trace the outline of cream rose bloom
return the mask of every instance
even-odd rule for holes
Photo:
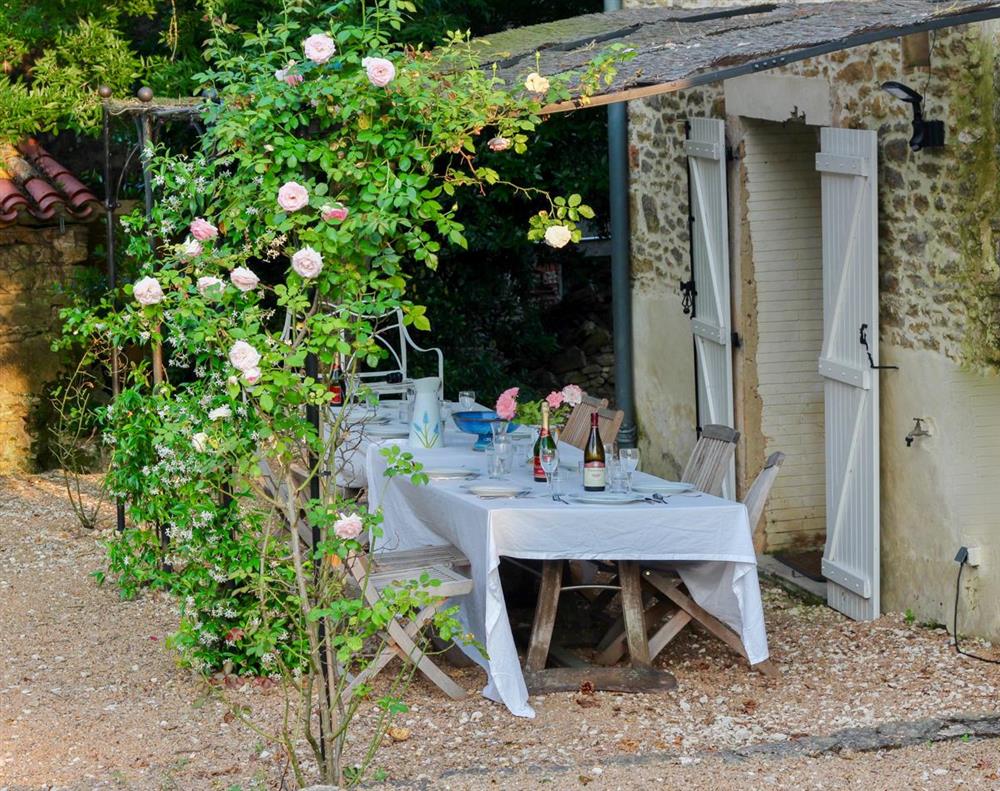
[[[228,405],[224,405],[211,410],[208,414],[209,419],[214,421],[214,420],[222,418],[230,418],[232,415],[232,410]]]
[[[360,535],[364,527],[363,520],[361,516],[355,512],[347,516],[343,515],[334,524],[334,532],[339,538],[346,539],[355,539]]]
[[[554,225],[547,227],[543,238],[547,244],[554,248],[561,248],[571,241],[572,233],[568,227],[561,225]]]
[[[192,436],[191,443],[195,450],[199,452],[204,452],[208,446],[208,435],[204,432],[198,432]]]
[[[365,68],[368,79],[374,85],[378,87],[386,87],[395,77],[396,73],[394,65],[388,60],[380,57],[367,57],[362,60],[362,67]]]
[[[133,285],[133,295],[138,302],[144,306],[155,305],[162,301],[164,297],[164,293],[159,283],[155,278],[147,276],[142,278]]]
[[[532,72],[526,76],[524,85],[527,90],[534,93],[544,93],[548,92],[550,85],[549,80],[536,72]]]
[[[230,274],[230,280],[239,290],[245,293],[250,291],[256,288],[259,282],[259,278],[250,269],[243,267],[236,267]]]
[[[281,208],[288,212],[294,212],[304,207],[308,204],[309,194],[305,187],[293,181],[284,184],[279,190],[277,198],[277,202]]]
[[[302,277],[308,279],[314,278],[319,275],[323,267],[323,262],[322,255],[310,246],[306,246],[293,254],[291,261],[293,270]]]
[[[243,372],[244,378],[248,384],[255,384],[261,378],[261,370],[257,367],[253,367]]]
[[[335,54],[336,50],[335,42],[330,36],[323,34],[315,34],[306,38],[303,42],[303,50],[306,58],[318,64],[326,63]]]
[[[180,253],[183,258],[190,259],[199,256],[203,251],[203,245],[196,239],[190,238],[180,245]]]
[[[221,293],[224,286],[222,279],[212,276],[203,276],[198,278],[197,283],[197,289],[202,296],[206,296],[210,292]]]
[[[261,358],[261,356],[254,347],[245,341],[239,340],[234,343],[229,352],[229,359],[232,365],[245,374],[249,371],[257,368]]]
[[[199,217],[192,221],[189,227],[189,231],[194,238],[200,241],[205,241],[213,239],[218,236],[218,230],[216,226],[204,219]]]

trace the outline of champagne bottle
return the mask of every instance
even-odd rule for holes
[[[550,434],[549,425],[549,404],[543,402],[542,407],[542,424],[539,435],[534,446],[533,471],[534,481],[544,483],[548,481],[545,472],[541,465],[540,458],[540,452],[543,447],[551,447],[554,451],[555,447],[555,443]]]
[[[339,354],[330,378],[329,390],[332,394],[331,404],[335,406],[339,406],[343,404],[343,376],[340,365]]]
[[[606,456],[599,430],[598,415],[595,411],[591,416],[591,428],[584,452],[584,463],[583,482],[585,491],[604,491],[606,487]]]

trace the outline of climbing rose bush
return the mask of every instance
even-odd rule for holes
[[[150,584],[172,590],[179,602],[182,625],[172,641],[186,663],[204,672],[271,676],[309,716],[276,732],[300,785],[313,774],[330,783],[355,782],[367,769],[412,670],[407,668],[375,703],[382,715],[367,747],[353,743],[349,726],[356,709],[374,693],[366,683],[347,690],[351,678],[366,667],[389,618],[411,616],[428,598],[416,583],[386,590],[378,607],[368,604],[349,579],[369,534],[377,536],[382,516],[337,483],[346,446],[358,443],[350,408],[332,411],[325,379],[338,364],[347,375],[348,405],[366,399],[354,374],[377,364],[384,352],[374,337],[382,320],[401,310],[408,325],[429,329],[427,311],[407,299],[408,271],[435,266],[442,244],[465,246],[464,229],[455,218],[462,187],[486,190],[503,177],[477,160],[483,147],[515,156],[525,151],[543,104],[568,98],[568,80],[595,85],[595,73],[557,78],[538,75],[508,86],[477,63],[468,40],[457,32],[430,53],[397,47],[388,36],[416,8],[402,0],[353,1],[326,9],[291,0],[277,25],[236,37],[221,22],[207,47],[209,66],[201,78],[217,99],[204,105],[205,131],[197,151],[187,157],[146,150],[157,198],[151,215],[128,218],[129,251],[142,276],[98,307],[64,311],[66,342],[86,336],[96,348],[153,348],[152,363],[128,364],[121,395],[103,416],[112,453],[108,487],[127,507],[132,526],[109,546],[109,570],[127,596]],[[578,195],[552,196],[538,187],[517,187],[541,206],[526,224],[529,238],[559,247],[579,238],[576,220],[594,216]],[[427,482],[409,454],[388,448],[388,476]],[[434,619],[443,639],[464,638],[451,610]],[[594,67],[607,77],[610,59]]]

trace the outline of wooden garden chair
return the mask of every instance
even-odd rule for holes
[[[692,484],[698,491],[717,495],[721,493],[722,484],[730,467],[741,432],[724,425],[709,424],[702,428],[701,434],[681,475],[681,481]]]
[[[559,435],[559,442],[571,445],[580,449],[584,449],[589,436],[591,425],[591,416],[595,411],[598,415],[598,425],[602,441],[606,444],[615,442],[623,420],[624,413],[620,410],[612,410],[604,406],[597,405],[603,402],[606,406],[607,400],[603,398],[600,403],[595,399],[590,399],[593,403],[585,403],[589,397],[585,397],[585,401],[576,407],[570,415],[565,426]]]
[[[421,631],[451,598],[472,592],[473,582],[468,573],[470,561],[458,548],[449,544],[403,550],[370,552],[350,557],[345,564],[348,575],[371,607],[377,605],[387,587],[400,583],[418,582],[418,589],[428,595],[430,601],[405,624],[395,618],[379,633],[380,647],[375,657],[361,673],[348,679],[347,692],[372,679],[396,656],[415,665],[424,675],[453,699],[465,698],[466,692],[429,659],[417,643]],[[288,485],[279,480],[265,458],[258,460],[263,486],[276,503],[288,503]],[[299,509],[296,527],[300,540],[309,548],[312,544],[312,529],[305,519],[305,512]],[[426,573],[426,579],[440,583],[433,585],[419,583]],[[302,483],[299,477],[294,483]]]
[[[692,620],[696,622],[743,657],[747,658],[740,636],[728,626],[702,608],[688,595],[679,576],[674,572],[651,568],[641,569],[641,581],[658,601],[645,612],[645,625],[647,629],[656,627],[672,609],[676,610],[665,623],[659,626],[648,640],[648,657],[655,658]],[[751,535],[756,531],[771,489],[786,455],[777,451],[770,455],[742,501],[747,509]],[[622,621],[618,620],[602,641],[596,661],[600,664],[611,664],[618,661],[624,654],[627,642]],[[754,667],[767,674],[774,673],[771,663],[765,662]]]
[[[347,692],[371,680],[397,655],[404,662],[412,663],[433,683],[454,700],[466,698],[467,692],[431,661],[418,643],[420,633],[436,614],[449,603],[450,598],[469,594],[473,588],[472,579],[447,562],[415,562],[421,557],[430,558],[436,554],[447,558],[457,551],[454,547],[432,547],[425,549],[354,556],[347,559],[346,566],[349,574],[370,606],[377,606],[385,589],[400,584],[417,583],[417,589],[429,597],[429,602],[406,623],[396,619],[391,620],[379,635],[381,642],[378,652],[364,670],[348,681]],[[419,581],[424,578],[438,583],[425,585]],[[461,556],[466,566],[469,561]]]

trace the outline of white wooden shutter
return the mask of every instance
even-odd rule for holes
[[[718,119],[691,119],[689,135],[685,143],[689,169],[692,222],[692,262],[696,293],[692,325],[696,354],[696,378],[700,424],[734,425],[730,303],[728,213],[724,122]],[[735,498],[735,469],[732,464],[723,486],[723,496]]]
[[[823,128],[816,165],[822,176],[822,220],[824,335],[818,370],[824,378],[827,528],[822,570],[828,581],[828,604],[856,621],[874,619],[880,615],[879,534],[879,405],[878,372],[872,369],[861,336],[862,324],[873,361],[878,363],[877,178],[877,135],[872,131]]]

